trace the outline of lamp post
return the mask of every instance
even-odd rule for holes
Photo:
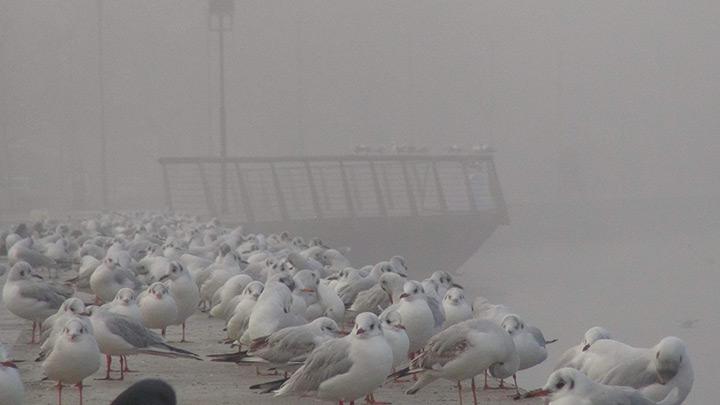
[[[234,0],[209,0],[208,17],[208,29],[212,32],[218,32],[219,38],[219,115],[221,174],[221,182],[220,186],[221,192],[220,213],[225,215],[228,211],[227,188],[227,169],[226,165],[227,151],[227,120],[225,96],[224,39],[225,33],[231,31],[233,23],[234,13]]]

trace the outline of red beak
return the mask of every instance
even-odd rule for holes
[[[304,288],[300,290],[300,291],[308,293],[314,293],[316,292],[315,289],[308,288]]]
[[[399,298],[401,299],[409,297],[409,294],[405,293],[404,293],[402,294],[401,294]]]
[[[9,360],[7,361],[0,362],[0,366],[17,369],[17,367],[15,363],[13,361]]]
[[[404,330],[407,328],[403,325],[396,325],[396,327],[400,329]]]
[[[530,398],[547,396],[551,394],[549,391],[542,389],[538,389],[527,392],[524,397],[526,398]]]
[[[360,335],[365,333],[365,330],[361,328],[358,328],[356,332],[357,335]]]

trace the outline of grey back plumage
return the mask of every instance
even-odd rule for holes
[[[321,383],[335,376],[347,373],[351,368],[353,363],[349,356],[350,342],[345,338],[328,341],[316,349],[309,355],[303,366],[286,381],[281,388],[284,391],[289,394],[294,393],[299,394],[316,392]]]

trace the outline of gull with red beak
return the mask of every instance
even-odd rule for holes
[[[148,329],[160,329],[162,337],[165,337],[166,328],[173,323],[177,317],[177,306],[166,285],[157,281],[151,285],[146,292],[141,295],[139,305],[142,322]]]
[[[421,283],[414,281],[409,281],[404,284],[403,292],[400,296],[400,303],[392,306],[400,315],[406,330],[410,343],[410,352],[413,353],[421,349],[425,344],[429,338],[433,336],[442,323],[438,324],[436,321],[436,315],[426,299]]]
[[[73,289],[62,285],[44,281],[34,274],[30,264],[20,261],[13,265],[8,274],[2,293],[3,302],[8,310],[15,315],[33,322],[32,338],[30,343],[35,343],[36,330],[39,330],[42,322],[57,311],[65,300],[73,295]]]
[[[2,344],[0,344],[0,393],[2,393],[2,397],[0,400],[5,405],[22,405],[24,402],[24,387],[16,366],[13,361],[8,358],[5,350]]]
[[[520,361],[513,340],[500,326],[490,320],[472,319],[454,325],[435,335],[426,344],[421,353],[413,358],[410,366],[393,374],[391,377],[398,378],[408,375],[419,375],[418,381],[405,393],[411,395],[416,394],[419,390],[438,379],[444,379],[456,382],[458,389],[459,403],[462,404],[462,390],[461,381],[473,378],[472,389],[474,403],[477,404],[476,391],[474,381],[474,377],[487,371],[497,378],[507,378],[516,372]]]
[[[72,319],[65,324],[62,334],[57,336],[53,349],[43,364],[43,369],[48,378],[57,382],[58,405],[62,404],[62,392],[63,384],[74,384],[79,390],[79,405],[83,404],[83,380],[96,372],[100,366],[100,352],[96,341],[91,331],[78,320]]]
[[[524,396],[528,397],[551,396],[550,405],[669,405],[666,401],[657,403],[645,397],[639,392],[633,388],[607,385],[596,383],[577,370],[570,368],[562,368],[552,373],[544,387],[540,390],[532,391]]]
[[[353,404],[355,400],[364,397],[380,387],[392,369],[393,353],[384,336],[380,320],[375,314],[365,312],[357,316],[351,334],[343,338],[331,340],[321,345],[310,354],[303,365],[290,378],[250,387],[254,389],[262,389],[267,393],[275,390],[276,396],[288,396],[311,397],[328,401],[349,402]]]

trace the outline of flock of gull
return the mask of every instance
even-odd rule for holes
[[[119,360],[119,380],[124,378],[130,355],[150,355],[192,361],[207,359],[257,368],[257,374],[274,372],[277,377],[249,388],[278,396],[310,397],[342,404],[364,399],[369,403],[379,403],[372,393],[385,384],[412,384],[404,391],[411,396],[437,380],[447,380],[457,386],[459,404],[463,401],[463,383],[469,381],[473,400],[477,404],[476,378],[483,378],[483,389],[507,389],[516,399],[549,396],[552,405],[680,405],[689,394],[694,379],[687,347],[681,339],[667,336],[650,348],[636,348],[621,342],[599,326],[586,331],[580,343],[564,352],[543,388],[526,392],[518,389],[517,374],[548,359],[547,341],[540,330],[505,305],[494,304],[482,297],[470,298],[449,272],[438,270],[425,280],[414,280],[402,255],[362,267],[347,260],[348,248],[329,248],[320,238],[306,239],[286,232],[266,235],[223,226],[216,219],[205,223],[191,216],[139,212],[106,214],[62,221],[44,220],[0,230],[0,255],[7,255],[7,266],[0,265],[0,276],[7,272],[2,294],[5,309],[33,324],[30,344],[38,344],[37,353],[47,379],[56,382],[58,405],[62,400],[63,385],[76,385],[82,404],[83,381],[104,367],[105,379],[112,379],[112,358]],[[187,319],[200,310],[225,322],[226,352],[200,355],[183,349]],[[174,390],[162,380],[141,380],[117,397],[112,404],[175,404]],[[16,364],[0,344],[0,404],[22,404],[24,399],[23,383]],[[182,342],[171,345],[163,337],[170,326],[182,328]]]

